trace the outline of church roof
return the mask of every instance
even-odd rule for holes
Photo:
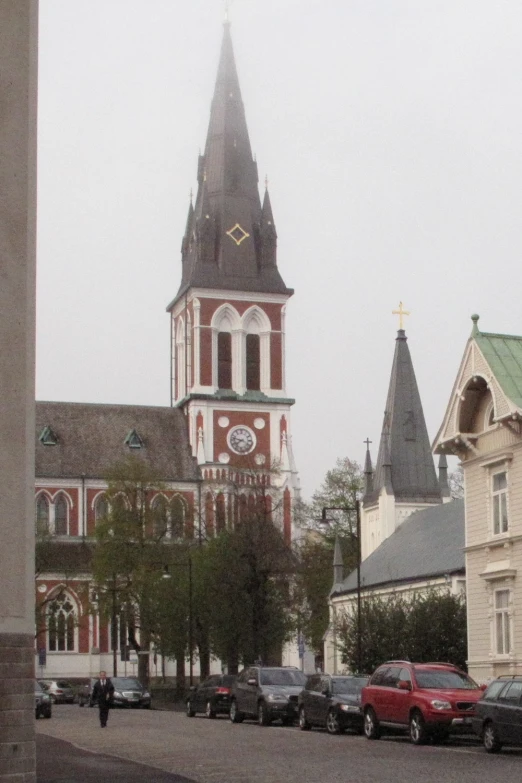
[[[517,407],[522,408],[522,337],[491,333],[477,332],[474,338],[504,393]]]
[[[186,230],[182,245],[182,282],[179,290],[169,309],[189,287],[285,294],[293,293],[283,282],[276,263],[276,244],[277,240],[270,201],[266,193],[263,209],[259,196],[257,163],[253,159],[233,50],[229,23],[225,23],[219,64],[204,154],[199,156],[198,173],[198,190],[194,210],[189,210]]]
[[[393,493],[397,502],[434,503],[441,503],[441,494],[437,478],[423,411],[405,331],[399,328],[397,336],[388,394],[372,491],[366,494],[363,499],[366,506],[376,502],[383,488]]]
[[[464,500],[453,501],[412,513],[391,536],[386,539],[361,563],[361,584],[364,589],[416,581],[465,570],[465,556],[464,552],[465,538]],[[341,585],[335,585],[331,595],[338,595],[355,592],[357,587],[356,572],[352,572]]]
[[[147,463],[161,481],[193,481],[198,479],[198,468],[190,447],[185,417],[180,409],[164,407],[57,402],[36,402],[36,478],[105,478],[112,467],[130,454],[136,454]],[[50,439],[40,437],[50,430],[54,437]]]

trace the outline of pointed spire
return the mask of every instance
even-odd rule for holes
[[[472,330],[471,337],[475,337],[479,335],[480,331],[478,325],[479,320],[480,316],[477,314],[473,314],[471,317],[473,324]]]
[[[368,437],[365,442],[367,446],[367,450],[365,460],[364,472],[365,480],[365,496],[370,495],[373,490],[373,469],[370,451],[369,447],[371,443]]]
[[[365,498],[366,504],[376,501],[382,488],[394,495],[397,502],[426,503],[441,503],[441,495],[432,455],[421,401],[404,329],[398,329],[395,350],[380,442],[372,494]]]
[[[266,192],[262,208],[259,192],[257,164],[253,158],[232,45],[229,23],[225,23],[218,69],[204,154],[198,158],[198,190],[194,211],[194,219],[200,227],[205,219],[214,225],[214,233],[206,237],[205,247],[183,244],[183,271],[181,287],[174,301],[178,299],[189,286],[257,292],[292,294],[292,290],[286,288],[276,265],[276,234],[270,200]]]
[[[449,485],[448,476],[448,470],[447,459],[445,454],[441,454],[439,458],[438,468],[439,484],[443,501],[444,502],[448,502],[451,498],[451,493]]]
[[[334,584],[338,584],[342,582],[344,577],[344,566],[339,536],[336,534],[334,549],[333,569],[334,575]]]

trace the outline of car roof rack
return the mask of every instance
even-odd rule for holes
[[[518,673],[516,674],[499,675],[496,679],[499,680],[507,679],[505,680],[514,679],[518,677],[522,678],[522,673]]]
[[[380,665],[393,664],[412,664],[411,660],[402,660],[399,659],[395,660],[388,660],[384,662]]]
[[[453,664],[446,661],[446,662],[431,661],[429,662],[415,664],[418,665],[425,665],[429,666],[430,665],[445,666],[451,668],[459,668],[459,667]]]

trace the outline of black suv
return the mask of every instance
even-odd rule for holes
[[[475,714],[472,719],[473,730],[482,739],[487,752],[494,753],[500,751],[503,744],[518,746],[522,746],[522,675],[505,675],[491,682],[481,700],[477,703]]]
[[[313,726],[325,726],[329,734],[338,734],[343,733],[345,729],[349,728],[362,733],[363,727],[363,717],[361,707],[361,691],[368,681],[368,676],[315,674],[308,677],[304,688],[298,698],[299,726],[303,731],[308,730]]]
[[[244,669],[239,675],[232,689],[230,712],[230,718],[233,723],[242,722],[245,717],[255,718],[260,725],[267,726],[275,719],[280,719],[285,726],[293,723],[297,716],[298,704],[298,696],[305,684],[307,678],[299,669],[292,667],[274,667],[252,666]]]

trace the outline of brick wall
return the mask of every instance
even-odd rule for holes
[[[12,780],[12,783],[33,783],[35,779],[34,704],[34,639],[30,634],[0,634],[0,779]]]

